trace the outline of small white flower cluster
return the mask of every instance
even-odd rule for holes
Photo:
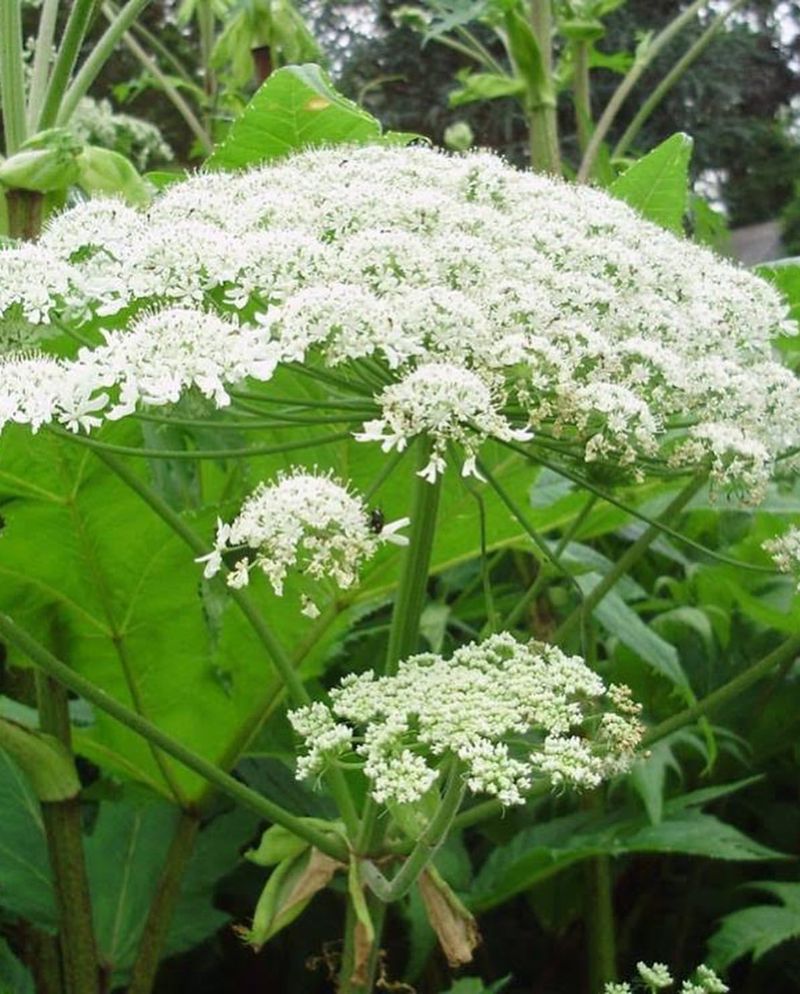
[[[482,441],[489,437],[507,440],[528,441],[533,435],[525,429],[515,429],[499,411],[491,389],[476,373],[453,363],[440,362],[420,365],[398,382],[387,387],[377,399],[382,409],[382,417],[365,423],[363,431],[355,436],[359,441],[379,441],[384,452],[404,449],[409,439],[423,433],[434,440],[430,461],[418,474],[433,483],[446,467],[445,451],[449,442],[461,443],[466,454],[461,474],[481,477],[476,467],[476,453]]]
[[[466,446],[466,471],[473,472],[476,449],[484,437],[528,438],[528,431],[591,462],[611,462],[640,477],[649,466],[707,467],[718,486],[734,489],[746,500],[758,500],[780,456],[800,444],[800,381],[772,352],[775,336],[796,331],[777,292],[757,277],[643,220],[626,205],[599,191],[512,169],[487,152],[454,157],[426,148],[365,147],[306,151],[250,172],[202,174],[167,188],[145,212],[112,201],[86,202],[53,219],[38,245],[0,249],[0,317],[46,323],[52,314],[78,328],[114,327],[155,306],[221,312],[235,319],[243,337],[256,332],[276,351],[279,362],[309,362],[343,368],[367,359],[388,385],[380,396],[382,412],[360,435],[398,449],[419,431],[432,435],[436,453],[426,475],[438,476],[448,443]]]
[[[762,547],[772,556],[773,560],[779,571],[792,575],[796,578],[799,592],[800,590],[800,527],[793,526],[782,535],[764,542]]]
[[[164,139],[159,129],[151,123],[128,114],[115,112],[110,102],[106,99],[98,100],[85,96],[79,103],[69,122],[69,128],[76,138],[88,144],[98,145],[120,153],[133,160],[140,171],[146,169],[152,162],[161,163],[172,161],[174,152]]]
[[[564,655],[558,648],[539,643],[521,644],[506,632],[458,649],[448,661],[435,654],[420,654],[401,662],[396,675],[376,677],[372,671],[344,678],[331,692],[330,707],[317,702],[289,714],[294,730],[305,740],[306,752],[298,762],[298,779],[320,773],[328,762],[350,752],[361,761],[374,799],[380,803],[418,801],[439,778],[441,766],[448,758],[458,762],[469,791],[494,795],[505,805],[522,804],[535,776],[544,775],[552,784],[591,788],[629,767],[641,737],[638,708],[625,687],[608,686],[579,658]]]
[[[727,994],[729,988],[712,969],[704,965],[699,965],[692,980],[685,980],[680,989],[680,994]],[[673,986],[674,980],[667,966],[661,963],[655,963],[648,965],[639,961],[637,968],[641,984],[652,994]],[[633,994],[633,986],[627,982],[611,982],[604,985],[603,994]]]
[[[277,596],[282,596],[286,577],[290,569],[296,569],[316,582],[329,579],[344,590],[356,582],[361,565],[375,554],[381,543],[405,544],[407,540],[397,532],[408,524],[408,519],[400,519],[376,529],[371,525],[369,512],[363,500],[330,475],[299,471],[279,477],[277,482],[261,485],[245,501],[233,523],[218,522],[214,551],[198,560],[205,563],[204,576],[210,579],[222,569],[224,555],[240,553],[227,576],[227,584],[238,589],[248,584],[250,570],[256,568],[263,571]],[[305,595],[303,612],[315,618],[320,609]]]

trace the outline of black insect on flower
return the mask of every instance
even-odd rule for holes
[[[383,510],[379,507],[375,507],[369,511],[368,520],[370,530],[377,535],[380,535],[383,530],[385,523],[385,516]]]

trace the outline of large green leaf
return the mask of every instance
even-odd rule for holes
[[[125,982],[133,965],[150,904],[156,891],[179,815],[175,807],[166,803],[135,803],[127,801],[102,802],[97,821],[86,845],[96,936],[101,957],[119,983]],[[239,862],[239,849],[253,834],[258,820],[251,813],[236,810],[218,817],[200,832],[183,880],[166,941],[165,954],[169,955],[185,951],[202,941],[229,921],[229,917],[213,906],[215,884]]]
[[[51,928],[55,926],[56,913],[43,825],[39,803],[25,775],[5,752],[0,750],[0,883],[0,907],[11,914],[20,916],[42,927]]]
[[[648,219],[676,233],[683,233],[683,219],[688,205],[688,170],[693,142],[689,136],[679,133],[672,136],[631,166],[608,187],[608,192],[617,198],[625,201]]]
[[[737,959],[749,954],[756,961],[776,946],[793,939],[800,939],[800,884],[788,882],[762,882],[750,885],[779,899],[781,904],[751,906],[732,913],[723,918],[717,930],[709,941],[709,962],[717,969],[724,970]]]
[[[468,903],[473,910],[483,911],[503,902],[574,863],[593,856],[604,855],[618,856],[631,853],[658,853],[691,855],[731,861],[780,859],[783,855],[751,839],[732,826],[695,807],[714,799],[714,793],[696,792],[668,802],[664,807],[664,818],[656,825],[649,824],[641,814],[632,815],[627,811],[600,818],[589,812],[580,812],[523,830],[508,843],[494,850],[475,879]],[[727,786],[738,790],[742,783]]]
[[[384,134],[378,120],[336,91],[327,75],[318,65],[288,65],[274,72],[252,98],[242,114],[233,124],[224,141],[212,154],[206,164],[209,168],[233,170],[256,165],[305,148],[342,144],[365,144],[384,141],[405,143],[414,136]]]

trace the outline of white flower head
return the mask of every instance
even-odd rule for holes
[[[403,450],[411,438],[423,434],[433,441],[430,463],[419,474],[432,483],[446,466],[445,453],[449,441],[464,446],[466,454],[462,474],[479,476],[476,467],[477,448],[488,437],[510,440],[525,441],[533,437],[528,430],[514,428],[498,409],[496,397],[488,383],[476,373],[452,363],[439,362],[421,365],[398,382],[385,388],[378,399],[382,409],[382,417],[365,423],[363,430],[355,436],[358,441],[380,441],[383,451]]]
[[[641,735],[641,727],[629,696],[625,698],[625,713],[615,714],[615,700],[622,700],[619,688],[612,690],[579,658],[566,656],[557,648],[538,643],[522,644],[506,633],[458,649],[449,660],[433,654],[416,655],[402,662],[394,676],[376,677],[372,671],[346,677],[331,692],[328,723],[349,727],[353,733],[352,759],[360,759],[373,797],[380,802],[412,802],[420,799],[438,779],[442,762],[448,758],[460,767],[466,787],[473,792],[493,795],[506,805],[521,804],[535,779],[544,775],[552,784],[590,787],[630,766]],[[302,708],[289,715],[307,750],[298,768],[298,777],[320,772],[332,756],[304,731],[309,721],[309,708]],[[612,713],[628,730],[612,740],[602,732],[603,718]],[[324,705],[316,702],[314,714]]]
[[[204,576],[209,579],[221,570],[225,553],[232,553],[237,561],[226,579],[229,585],[239,587],[247,585],[251,569],[263,571],[277,596],[283,595],[286,577],[290,570],[300,571],[313,582],[329,580],[343,590],[357,583],[360,567],[386,542],[403,545],[407,540],[397,532],[408,523],[408,519],[401,519],[376,529],[364,501],[329,474],[300,470],[279,477],[276,482],[262,484],[245,501],[238,515],[232,523],[218,522],[214,551],[198,560],[205,563]],[[312,618],[320,614],[317,604],[305,594],[302,601],[302,612]]]
[[[637,971],[644,984],[653,992],[670,987],[673,983],[673,979],[667,966],[662,963],[655,963],[648,965],[641,961],[637,963]]]
[[[764,542],[762,547],[771,555],[778,570],[783,573],[793,575],[797,581],[797,588],[800,592],[800,527],[793,526],[782,535]]]

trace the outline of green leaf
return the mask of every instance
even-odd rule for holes
[[[164,860],[178,817],[177,808],[164,803],[136,804],[124,801],[103,803],[92,833],[86,841],[86,857],[97,943],[103,961],[108,963],[117,977],[126,976],[134,961],[143,925],[163,867]]]
[[[593,613],[603,627],[680,690],[688,699],[691,695],[691,688],[687,677],[681,665],[677,650],[648,626],[625,602],[617,590],[611,589],[594,609]],[[587,595],[601,580],[598,573],[587,573],[575,579]]]
[[[244,857],[257,865],[264,866],[273,866],[288,858],[297,857],[309,847],[309,843],[280,825],[273,825],[263,833],[258,848],[249,850]]]
[[[367,112],[343,96],[333,87],[327,74],[315,64],[287,66],[273,73],[252,98],[242,114],[233,124],[225,140],[208,159],[206,165],[213,169],[239,169],[252,166],[304,149],[323,145],[364,144],[386,141],[406,143],[415,136],[384,135],[380,123]]]
[[[489,100],[524,94],[526,89],[525,84],[519,77],[488,73],[470,73],[459,74],[460,88],[450,93],[448,97],[448,104],[452,108],[483,100]]]
[[[5,940],[0,937],[0,994],[36,994],[33,980],[28,970],[14,955]]]
[[[56,921],[56,912],[50,874],[49,861],[40,806],[26,776],[6,753],[0,750],[0,869],[0,906],[12,915],[17,915],[43,928],[54,929]]]
[[[683,233],[683,219],[688,205],[688,171],[693,143],[689,136],[679,133],[672,136],[631,166],[609,186],[608,193],[626,202],[646,218],[667,229],[679,234]]]
[[[795,320],[800,320],[800,257],[794,257],[769,262],[755,267],[756,273],[773,284],[781,293],[789,305],[791,317]]]
[[[441,994],[498,994],[505,990],[511,979],[511,974],[487,986],[480,978],[472,977],[463,977],[458,979],[453,986],[446,991],[441,992]]]
[[[732,861],[784,859],[783,854],[762,845],[714,816],[698,810],[694,805],[705,803],[719,795],[698,791],[664,804],[664,818],[658,825],[650,825],[642,815],[623,811],[599,818],[591,813],[580,812],[520,831],[510,842],[495,849],[477,875],[468,902],[473,911],[484,911],[501,903],[571,865],[593,856],[604,855],[619,856],[631,853],[657,853],[690,855]],[[750,781],[724,785],[720,789],[739,790]]]
[[[44,802],[57,802],[75,798],[80,791],[80,784],[71,755],[64,745],[53,736],[29,729],[10,721],[0,719],[0,749],[5,750],[25,773],[38,799]]]
[[[132,204],[141,207],[148,205],[151,198],[149,188],[130,161],[122,155],[112,150],[93,146],[86,146],[77,157],[78,176],[75,181],[88,193],[119,194]]]
[[[787,941],[800,938],[800,883],[760,882],[748,886],[772,894],[781,901],[781,905],[756,905],[732,913],[723,918],[717,930],[709,941],[709,962],[715,969],[724,970],[741,957],[749,955],[756,961],[772,949]]]

